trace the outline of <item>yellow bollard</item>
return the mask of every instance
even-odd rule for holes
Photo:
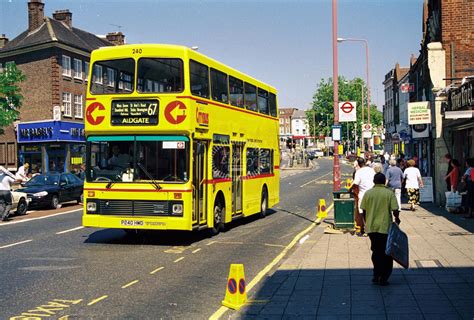
[[[348,190],[351,188],[352,184],[352,181],[349,177],[348,179],[347,177],[346,182],[345,188]]]
[[[222,302],[223,306],[236,310],[238,310],[245,304],[247,300],[246,285],[244,273],[244,268],[243,264],[231,264],[228,278],[225,298]]]
[[[320,199],[318,209],[316,223],[319,224],[320,224],[322,220],[324,220],[327,216],[327,208],[324,199]]]

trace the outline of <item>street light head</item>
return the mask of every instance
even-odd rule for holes
[[[199,47],[197,46],[192,46],[191,49],[195,51],[198,51]]]
[[[344,38],[337,38],[337,42],[339,43],[347,40]]]

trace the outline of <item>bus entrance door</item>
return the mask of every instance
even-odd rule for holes
[[[242,173],[243,169],[242,166],[243,144],[233,143],[232,146],[232,216],[242,214]]]
[[[203,225],[207,223],[206,207],[207,185],[206,181],[207,171],[207,163],[208,143],[205,141],[194,141],[193,149],[194,151],[193,158],[194,160],[192,165],[193,167],[193,212],[192,216],[193,224]]]

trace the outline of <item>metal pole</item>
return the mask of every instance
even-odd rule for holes
[[[334,120],[334,125],[339,125],[338,94],[338,63],[337,32],[337,0],[332,0],[332,27],[333,35],[332,33],[333,56],[333,98]],[[338,153],[338,142],[334,140],[333,165],[333,191],[340,191],[340,169]]]
[[[364,93],[363,82],[361,85],[361,105],[362,109],[361,118],[362,122],[361,129],[360,146],[361,151],[364,151],[364,142],[363,138],[364,122]]]
[[[367,114],[369,124],[371,123],[370,114],[370,87],[369,68],[369,49],[368,42],[369,41],[365,40],[364,41],[366,48],[366,65],[367,83],[367,91],[368,89],[367,98],[367,106],[368,104],[367,110],[368,116]]]

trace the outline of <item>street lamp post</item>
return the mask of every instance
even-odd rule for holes
[[[337,44],[338,40],[337,35],[337,0],[332,0],[332,36],[333,58],[333,99],[334,121],[334,125],[339,125],[338,90],[338,51]],[[338,152],[338,141],[334,141],[333,162],[333,191],[340,191],[340,168]]]

